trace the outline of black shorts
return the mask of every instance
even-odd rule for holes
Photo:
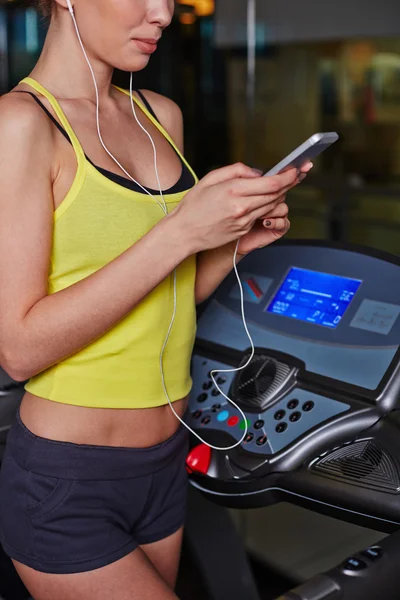
[[[23,424],[19,414],[9,433],[0,473],[0,537],[3,548],[8,556],[39,571],[60,574],[83,572],[102,567],[123,557],[140,545],[163,539],[178,530],[184,524],[186,508],[187,480],[185,460],[188,449],[188,433],[183,424],[172,437],[158,445],[146,448],[133,448],[87,445],[49,440],[35,435]]]

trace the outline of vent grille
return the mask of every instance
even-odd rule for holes
[[[293,370],[289,366],[263,354],[255,354],[249,365],[244,369],[238,372],[233,382],[232,389],[232,397],[239,403],[246,406],[261,410],[265,408],[269,402],[284,385],[288,379]],[[250,354],[246,354],[241,361],[239,367],[243,366],[250,359]]]
[[[372,440],[363,440],[342,447],[333,451],[315,462],[310,466],[310,470],[316,472],[320,475],[330,477],[354,485],[371,488],[387,492],[398,493],[400,489],[400,476],[398,463],[390,455]]]

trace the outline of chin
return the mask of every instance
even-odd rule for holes
[[[150,56],[144,55],[138,56],[133,60],[131,60],[113,64],[113,67],[122,71],[129,72],[137,72],[145,68],[148,64],[150,60]]]

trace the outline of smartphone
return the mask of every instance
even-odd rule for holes
[[[278,174],[289,167],[293,167],[300,168],[308,162],[317,156],[339,139],[339,135],[335,132],[328,132],[324,133],[317,133],[312,136],[274,167],[264,174],[264,176],[270,176]]]

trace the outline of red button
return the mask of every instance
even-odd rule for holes
[[[232,427],[236,426],[239,422],[240,418],[237,416],[233,416],[229,418],[227,422],[228,424],[228,426]]]
[[[208,471],[211,459],[211,448],[205,444],[199,444],[192,449],[189,453],[186,459],[186,468],[189,473],[197,472],[206,475]]]

